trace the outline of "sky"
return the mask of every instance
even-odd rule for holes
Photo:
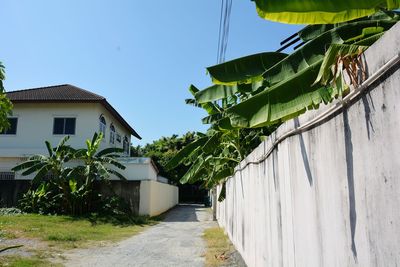
[[[6,68],[6,78],[4,84],[7,91],[61,84],[71,84],[104,96],[142,137],[142,140],[132,139],[133,145],[143,145],[164,136],[180,135],[190,131],[205,131],[209,126],[201,124],[201,119],[207,115],[203,110],[185,104],[184,99],[191,97],[187,89],[191,83],[201,89],[212,84],[205,68],[217,63],[218,36],[221,0],[203,0],[199,1],[177,0],[140,1],[136,0],[57,0],[1,0],[0,13],[2,24],[0,51],[0,60]],[[227,60],[261,52],[274,51],[280,47],[279,42],[299,30],[301,26],[296,26],[269,22],[258,17],[254,3],[249,0],[233,0],[229,38],[226,56]]]

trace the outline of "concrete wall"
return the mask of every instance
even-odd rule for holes
[[[342,111],[316,127],[301,134],[285,139],[266,160],[259,164],[250,164],[226,182],[226,200],[217,206],[217,218],[249,266],[396,266],[400,265],[400,124],[400,70],[399,64],[358,99]],[[384,64],[400,52],[400,23],[366,52],[369,74],[373,73]],[[303,124],[324,111],[328,107],[321,107],[320,110],[308,113],[284,124],[239,165],[243,167],[249,162],[258,160],[271,148],[272,142],[288,131]]]
[[[144,215],[148,215],[153,216],[158,215],[168,210],[178,204],[179,196],[178,187],[171,185],[155,181],[149,181],[141,181],[140,190],[140,201],[139,214]]]
[[[157,179],[158,171],[150,158],[126,157],[128,158],[121,158],[117,160],[127,168],[124,170],[118,170],[123,175],[129,180],[152,180],[156,181]],[[114,176],[110,179],[117,180],[120,179]]]

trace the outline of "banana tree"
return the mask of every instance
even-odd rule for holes
[[[77,150],[74,154],[74,158],[83,162],[83,164],[76,167],[73,170],[69,175],[69,185],[71,194],[71,198],[76,205],[72,205],[75,212],[78,207],[80,214],[85,210],[90,211],[92,208],[92,204],[95,193],[94,186],[95,181],[98,180],[106,183],[112,174],[113,175],[122,180],[127,180],[120,172],[114,169],[119,169],[123,170],[127,167],[117,161],[117,159],[124,150],[120,148],[115,148],[113,147],[104,149],[99,151],[100,145],[103,139],[103,134],[94,133],[94,134],[91,140],[86,140],[86,148]]]
[[[33,185],[49,184],[49,188],[54,191],[60,191],[62,195],[63,203],[62,205],[65,213],[69,209],[70,205],[69,192],[69,175],[74,169],[65,165],[74,157],[75,150],[68,146],[66,144],[70,137],[67,136],[63,138],[55,148],[53,148],[49,141],[45,141],[48,155],[35,155],[31,157],[26,161],[16,166],[11,170],[16,171],[22,171],[23,176],[34,174],[32,182]],[[55,196],[59,192],[53,192]]]
[[[371,15],[381,10],[392,10],[400,8],[400,1],[396,0],[330,0],[326,1],[316,0],[310,0],[306,1],[300,0],[255,0],[257,12],[260,17],[265,19],[284,23],[297,24],[325,24],[343,22],[366,16]]]
[[[260,75],[246,76],[245,84],[232,85],[232,83],[244,81],[243,77],[234,71],[229,75],[226,70],[235,70],[233,66],[240,64],[241,59],[230,61],[208,69],[213,80],[218,80],[218,84],[197,92],[194,97],[199,104],[216,101],[221,97],[236,97],[240,102],[226,109],[220,116],[226,121],[228,116],[230,125],[234,127],[261,127],[275,125],[291,118],[295,117],[309,109],[317,108],[321,102],[326,103],[341,95],[347,86],[335,86],[339,83],[322,83],[317,79],[321,68],[328,68],[332,66],[321,66],[327,55],[330,45],[361,45],[363,50],[379,38],[382,34],[393,26],[399,19],[398,14],[393,12],[389,15],[382,14],[349,23],[345,23],[326,28],[322,34],[323,29],[316,27],[308,29],[308,33],[303,35],[308,36],[321,32],[318,36],[310,40],[302,47],[286,57],[262,73],[262,81],[258,80]],[[337,77],[337,81],[343,77]]]
[[[186,103],[205,109],[208,115],[201,121],[212,126],[207,135],[184,148],[169,164],[171,168],[181,163],[192,164],[189,170],[181,179],[181,183],[201,181],[208,188],[223,181],[233,173],[234,168],[251,150],[245,150],[254,146],[245,139],[253,135],[256,141],[252,144],[259,144],[261,136],[267,136],[283,122],[308,110],[317,108],[322,103],[327,103],[347,92],[350,88],[343,81],[343,71],[356,75],[358,71],[357,67],[361,62],[361,54],[400,19],[397,12],[386,12],[344,23],[328,25],[314,25],[308,26],[298,33],[306,44],[289,55],[272,52],[268,52],[244,57],[207,68],[214,84],[200,91],[193,84],[189,89],[194,98],[187,99]],[[238,143],[240,149],[234,149]],[[358,80],[356,76],[353,81]]]
[[[179,180],[183,184],[188,183],[201,182],[205,188],[211,188],[233,174],[234,168],[247,154],[259,144],[264,133],[261,129],[238,129],[234,130],[226,131],[209,130],[206,135],[193,142],[181,150],[166,166],[170,170],[183,163],[191,166],[184,176]]]

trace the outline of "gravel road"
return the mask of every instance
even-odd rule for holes
[[[169,266],[183,266],[187,267],[194,266],[204,266],[204,259],[202,256],[205,252],[205,244],[202,239],[202,235],[205,229],[210,227],[214,227],[218,224],[212,221],[212,214],[202,206],[198,205],[179,205],[167,214],[164,221],[135,236],[110,246],[77,250],[72,251],[65,255],[67,260],[64,264],[67,266],[106,266],[111,266],[115,267],[124,266],[146,266],[150,267]]]

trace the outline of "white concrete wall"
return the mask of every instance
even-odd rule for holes
[[[146,215],[155,216],[164,212],[177,205],[179,200],[179,191],[177,186],[175,186],[155,181],[141,181],[140,188],[140,196],[139,215]]]
[[[76,118],[76,134],[71,136],[68,144],[75,148],[80,148],[85,147],[85,140],[92,138],[94,132],[99,132],[99,118],[102,113],[107,121],[107,129],[105,138],[101,148],[105,148],[113,146],[122,148],[122,142],[114,145],[109,143],[110,124],[113,123],[117,131],[121,134],[122,138],[126,135],[130,139],[130,133],[99,103],[15,103],[13,111],[13,117],[18,117],[17,131],[17,135],[0,135],[0,158],[5,157],[22,157],[37,154],[48,154],[44,142],[46,139],[55,147],[63,136],[61,135],[53,135],[53,123],[55,117],[72,117]]]
[[[119,162],[123,164],[126,168],[125,170],[118,170],[121,174],[125,176],[128,180],[150,180],[157,181],[157,175],[158,173],[153,164],[150,158],[136,158],[128,157],[126,158],[121,158],[120,157]],[[110,178],[113,179],[120,179],[114,176]]]
[[[239,171],[226,183],[227,193],[226,201],[217,204],[217,218],[249,266],[400,266],[400,110],[400,70],[398,65],[358,100],[342,112],[315,128],[299,135],[293,136],[280,143],[267,160],[260,164],[250,164],[243,171]],[[398,24],[377,43],[366,52],[369,74],[373,73],[386,62],[400,52],[400,24]],[[256,161],[263,156],[277,138],[293,128],[303,124],[323,111],[328,107],[323,107],[317,111],[306,113],[297,120],[290,121],[282,125],[267,141],[263,143],[239,165],[243,167],[248,162]]]

